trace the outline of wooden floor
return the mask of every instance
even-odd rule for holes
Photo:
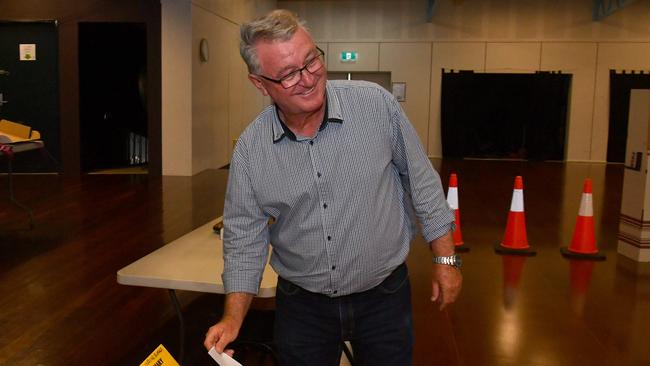
[[[408,263],[412,279],[415,326],[415,365],[650,365],[650,268],[617,255],[616,248],[623,170],[620,165],[504,162],[505,161],[434,161],[445,183],[451,171],[457,171],[463,236],[472,249],[463,255],[465,285],[458,303],[440,314],[430,302],[429,254],[421,239],[415,241]],[[175,356],[178,352],[177,322],[166,291],[117,285],[115,271],[221,214],[227,170],[212,170],[193,177],[151,178],[145,175],[91,175],[75,178],[47,175],[23,175],[15,177],[16,197],[34,210],[35,228],[30,230],[27,215],[6,199],[6,176],[0,176],[0,331],[0,365],[137,365],[162,342]],[[597,241],[608,257],[605,262],[577,262],[563,259],[558,248],[569,243],[580,201],[583,178],[593,178]],[[208,326],[220,316],[222,296],[184,292],[180,297],[187,319],[189,345],[185,365],[216,365],[203,352],[201,341]],[[537,256],[526,258],[495,255],[492,247],[502,239],[511,198],[514,175],[524,176],[526,218],[530,243],[538,250]],[[251,331],[262,331],[254,322]]]

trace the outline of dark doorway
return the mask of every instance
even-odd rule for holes
[[[558,73],[540,72],[533,74],[505,74],[475,73],[471,71],[447,72],[443,70],[441,108],[442,155],[447,158],[482,158],[544,160],[564,160],[565,140],[568,102],[571,80],[571,75]]]
[[[87,172],[105,169],[111,169],[146,165],[148,158],[148,138],[146,100],[146,72],[147,58],[146,27],[144,23],[79,23],[80,118],[82,171]]]
[[[39,151],[34,151],[18,154],[13,169],[22,172],[50,172],[57,171],[60,152],[58,62],[58,43],[57,26],[54,21],[44,21],[42,22],[0,22],[0,118],[25,124],[40,132],[41,137],[50,156]],[[29,53],[23,53],[23,60],[21,60],[20,46],[33,48],[34,56]],[[0,164],[0,171],[6,171],[5,164]]]
[[[614,70],[610,70],[610,105],[609,128],[607,154],[607,161],[621,163],[625,162],[629,111],[630,93],[630,89],[650,89],[650,74],[634,73],[618,73]]]

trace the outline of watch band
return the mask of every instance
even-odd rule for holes
[[[432,258],[432,262],[435,264],[439,264],[451,266],[457,268],[461,269],[462,262],[459,255],[457,254],[453,254],[455,255],[445,256],[437,256]]]

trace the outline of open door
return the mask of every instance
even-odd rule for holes
[[[148,159],[148,137],[146,99],[146,74],[147,58],[146,27],[144,23],[79,23],[80,116],[82,172],[138,166],[146,166]]]
[[[58,161],[60,154],[60,147],[58,81],[58,43],[57,26],[54,21],[41,21],[39,22],[0,22],[0,118],[25,124],[40,132],[48,152]],[[55,161],[37,151],[22,153],[16,156],[17,161],[12,168],[20,172],[52,172],[60,169]],[[0,164],[0,171],[6,171],[4,164]]]

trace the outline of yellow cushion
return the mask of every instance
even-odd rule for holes
[[[25,141],[37,140],[41,138],[40,134],[37,130],[32,130],[31,127],[23,124],[2,119],[0,122],[0,143],[11,143]]]

